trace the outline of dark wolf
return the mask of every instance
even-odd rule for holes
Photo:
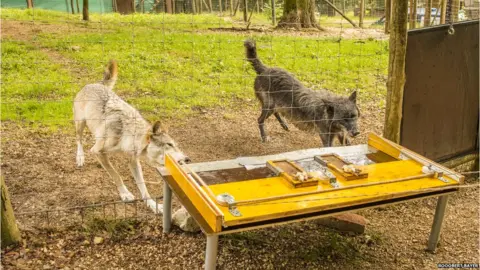
[[[272,67],[268,67],[261,62],[257,55],[256,46],[255,42],[248,40],[244,42],[247,60],[251,63],[257,75],[254,84],[255,95],[261,103],[262,109],[258,122],[261,138],[264,143],[269,139],[265,131],[264,124],[266,119],[273,114],[284,130],[289,130],[288,126],[281,116],[283,116],[291,120],[293,124],[301,130],[318,132],[322,141],[324,147],[328,147],[332,146],[334,138],[338,138],[342,145],[350,145],[349,137],[356,137],[359,133],[357,125],[357,121],[360,115],[356,102],[357,94],[355,90],[349,97],[345,97],[323,90],[315,91],[306,87],[290,73],[280,68]]]

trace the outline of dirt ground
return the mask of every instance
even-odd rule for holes
[[[175,228],[169,235],[162,234],[161,219],[142,205],[138,205],[139,219],[110,226],[98,221],[86,220],[65,224],[69,219],[78,218],[76,213],[67,213],[63,216],[28,215],[23,213],[75,207],[120,200],[116,189],[106,173],[88,151],[84,168],[77,168],[75,162],[76,147],[73,124],[68,128],[55,132],[45,129],[31,128],[31,123],[14,123],[6,121],[1,123],[1,173],[5,177],[24,240],[18,248],[2,250],[2,263],[5,269],[202,269],[206,238],[201,234],[185,233]],[[440,244],[435,254],[427,253],[425,249],[435,209],[435,198],[358,212],[369,220],[365,234],[356,236],[334,232],[312,221],[220,237],[218,269],[437,269],[437,263],[479,263],[479,188],[469,188],[452,195],[449,201]],[[235,108],[228,107],[211,110],[200,110],[193,116],[183,120],[167,119],[172,137],[176,139],[185,153],[195,162],[226,159],[249,155],[263,155],[321,146],[319,137],[291,128],[291,132],[284,132],[273,117],[267,123],[267,130],[273,141],[261,144],[256,123],[259,109],[255,101],[251,100]],[[360,129],[363,133],[353,143],[365,143],[367,130],[381,134],[384,114],[378,102],[360,103],[361,112]],[[144,164],[144,173],[152,196],[162,196],[161,181],[153,168]],[[139,195],[125,162],[125,156],[113,157],[113,164],[124,177],[127,186],[135,195]],[[19,39],[29,39],[34,32],[20,30],[16,34],[3,24],[2,29]],[[85,145],[87,151],[93,144],[93,138],[88,134]],[[43,226],[47,217],[54,226]],[[99,241],[95,245],[95,237],[102,237]]]
[[[369,220],[366,234],[359,236],[342,235],[320,226],[313,221],[221,237],[219,253],[219,269],[292,269],[300,267],[304,269],[435,269],[437,263],[465,262],[479,263],[479,215],[478,188],[463,190],[451,196],[440,245],[436,254],[430,254],[424,250],[434,213],[435,199],[430,199],[359,212]],[[60,226],[46,229],[30,225],[44,222],[45,217],[18,216],[25,240],[21,247],[11,250],[4,250],[2,261],[6,269],[196,269],[202,268],[205,243],[204,235],[185,233],[177,229],[170,235],[162,235],[160,218],[154,216],[141,204],[138,211],[147,214],[147,218],[133,224],[126,236],[116,237],[104,231],[89,231],[83,226],[64,228]],[[92,156],[87,154],[85,167],[78,169],[75,164],[75,142],[73,129],[55,132],[38,130],[31,132],[28,123],[20,124],[2,122],[2,173],[6,178],[16,213],[80,206],[94,203],[119,200],[117,192],[107,175]],[[260,142],[256,122],[258,107],[253,104],[235,111],[205,111],[182,122],[169,121],[172,136],[179,142],[181,147],[195,162],[233,158],[244,155],[259,155],[320,146],[319,138],[293,128],[291,132],[284,132],[272,118],[267,125],[272,141],[265,144]],[[371,106],[367,111],[364,104],[360,129],[379,133],[383,116],[381,110]],[[113,162],[125,179],[127,185],[134,194],[139,195],[122,157],[118,156]],[[161,182],[153,168],[144,165],[145,177],[149,182]],[[149,189],[154,196],[161,195],[161,185],[150,184]],[[92,244],[95,235],[106,239],[102,244]],[[366,137],[363,133],[354,143],[364,143]],[[87,136],[86,150],[92,145],[92,138]]]

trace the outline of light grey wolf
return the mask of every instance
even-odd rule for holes
[[[244,43],[247,60],[251,63],[257,75],[254,84],[255,95],[260,102],[262,107],[261,115],[258,119],[259,128],[262,141],[264,142],[269,140],[264,128],[265,120],[273,114],[284,130],[289,130],[288,126],[282,118],[282,115],[292,121],[295,126],[302,130],[313,131],[318,132],[324,147],[329,147],[333,145],[333,141],[336,136],[342,145],[351,145],[348,136],[355,137],[360,133],[357,127],[357,122],[360,112],[357,106],[356,101],[357,94],[355,90],[348,98],[323,90],[317,91],[307,88],[291,74],[283,69],[264,65],[258,57],[255,42],[247,39]]]
[[[85,125],[91,131],[95,138],[95,144],[89,151],[94,153],[102,166],[114,181],[123,201],[133,201],[134,197],[124,184],[121,177],[109,161],[109,154],[121,152],[129,155],[129,167],[143,200],[145,200],[148,206],[155,211],[163,212],[163,205],[156,203],[150,196],[145,183],[140,162],[140,157],[146,157],[147,162],[153,166],[163,166],[165,154],[170,154],[180,163],[189,162],[189,158],[184,155],[175,142],[168,134],[166,128],[158,121],[152,126],[144,119],[138,111],[123,100],[112,91],[117,79],[117,61],[111,60],[104,74],[103,80],[93,84],[89,84],[82,88],[75,98],[73,108],[76,131],[77,153],[76,160],[79,167],[83,166],[85,161],[82,138]]]

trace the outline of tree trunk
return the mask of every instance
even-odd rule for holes
[[[446,22],[446,14],[447,0],[442,0],[441,5],[441,13],[440,24],[445,24]]]
[[[77,0],[76,1],[77,14],[78,13],[80,13],[79,5],[79,1]]]
[[[71,10],[72,14],[75,14],[74,1],[75,0],[70,0]]]
[[[410,10],[409,8],[410,14],[410,19],[409,28],[411,29],[415,29],[416,27],[416,21],[417,5],[417,1],[415,0],[410,0]]]
[[[166,0],[165,3],[166,9],[166,13],[172,14],[172,0]]]
[[[293,27],[298,29],[301,28],[314,28],[321,29],[315,17],[315,12],[316,8],[315,4],[315,0],[285,0],[284,6],[284,10],[283,15],[278,25],[280,27]]]
[[[389,34],[390,30],[391,14],[391,1],[393,0],[385,0],[385,34]]]
[[[430,26],[431,19],[432,1],[433,0],[427,0],[426,3],[425,12],[424,23],[424,27],[426,27]]]
[[[452,1],[451,6],[451,16],[452,22],[457,22],[458,20],[459,11],[460,7],[460,0],[450,0]]]
[[[83,0],[83,19],[84,21],[88,21],[89,19],[89,11],[88,0]]]
[[[271,0],[272,14],[272,23],[274,27],[276,24],[276,13],[275,0]]]
[[[208,8],[210,12],[211,13],[213,9],[213,7],[212,0],[209,0],[208,7]]]
[[[233,0],[230,0],[229,5],[230,3],[230,15],[233,16]]]
[[[248,2],[249,1],[245,0],[243,2],[243,9],[244,7],[243,13],[244,21],[247,22],[248,18]]]
[[[360,5],[359,22],[359,27],[362,28],[363,28],[364,17],[365,13],[365,0],[360,0]]]
[[[25,1],[27,2],[27,7],[28,9],[33,8],[33,0],[29,0]]]
[[[391,16],[392,16],[391,21],[392,25],[389,42],[389,61],[387,87],[386,111],[385,116],[384,137],[394,142],[399,143],[400,139],[400,131],[402,116],[403,97],[405,81],[405,62],[407,41],[408,1],[392,1]]]
[[[1,210],[1,247],[3,248],[12,245],[18,244],[21,240],[20,233],[17,226],[14,215],[7,187],[6,186],[3,177],[1,177],[1,206],[0,204]]]

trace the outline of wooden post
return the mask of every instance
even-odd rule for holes
[[[389,61],[387,87],[386,109],[384,131],[384,137],[398,144],[400,140],[400,132],[402,116],[403,97],[405,81],[405,62],[407,43],[408,1],[392,1],[391,14],[391,23],[389,43]]]
[[[83,0],[83,19],[84,21],[88,21],[89,19],[89,13],[88,0]]]
[[[385,34],[389,34],[390,30],[391,16],[391,1],[393,0],[385,0]]]
[[[425,9],[424,26],[425,27],[431,26],[430,25],[431,19],[432,1],[433,0],[427,0]]]
[[[244,7],[243,13],[244,21],[247,22],[248,18],[248,4],[247,0],[245,0],[243,1]]]
[[[442,0],[441,3],[441,13],[440,24],[445,24],[446,22],[446,12],[447,4],[447,0]]]
[[[364,17],[365,13],[365,0],[360,0],[360,5],[359,22],[359,27],[362,28],[363,28]]]
[[[1,177],[1,206],[0,204],[1,210],[1,247],[3,248],[12,245],[18,244],[21,240],[20,233],[17,226],[12,207],[7,187],[6,186],[3,177]]]
[[[33,0],[29,0],[25,1],[27,2],[27,7],[28,9],[33,8]]]

